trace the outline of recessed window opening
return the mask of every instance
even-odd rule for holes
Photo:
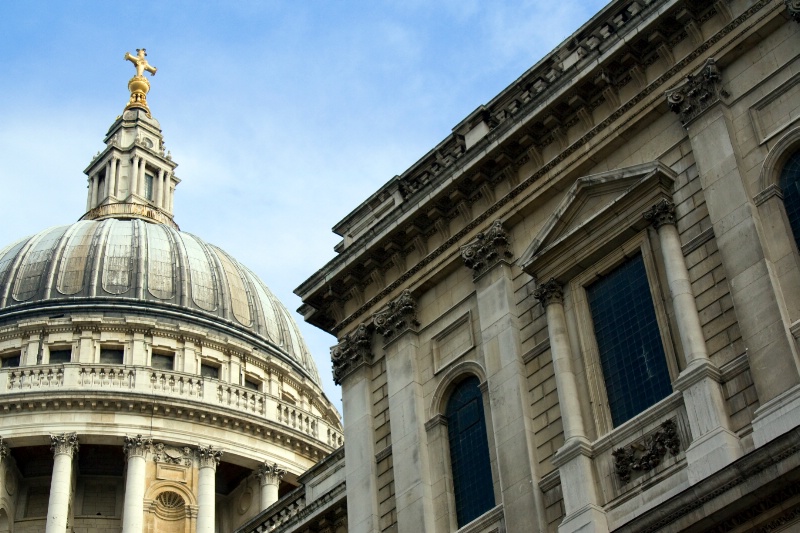
[[[244,382],[244,387],[251,390],[258,391],[260,390],[260,382],[254,379],[249,377],[245,377]]]
[[[784,205],[795,240],[800,248],[800,151],[796,151],[788,160],[782,169],[779,181],[779,185],[783,193],[784,199]]]
[[[69,363],[71,360],[71,356],[72,352],[71,348],[51,348],[49,351],[49,364],[58,364]]]
[[[153,192],[154,176],[146,172],[145,177],[145,199],[153,201]]]
[[[458,384],[448,401],[445,414],[447,421],[449,447],[458,527],[461,527],[493,508],[495,504],[488,443],[482,397],[479,387],[479,379],[473,375]]]
[[[642,255],[638,254],[621,265],[604,278],[587,287],[587,293],[611,415],[614,426],[618,426],[672,393],[671,382]]]
[[[153,352],[151,358],[151,367],[164,370],[174,370],[174,354],[170,354]]]
[[[211,364],[205,363],[201,363],[201,376],[209,378],[219,379],[219,375],[220,371],[218,366]]]
[[[5,368],[18,367],[20,364],[21,352],[18,351],[14,352],[10,352],[0,355],[0,367]]]
[[[100,364],[114,364],[119,365],[123,364],[124,360],[124,349],[121,347],[101,347],[100,354]]]

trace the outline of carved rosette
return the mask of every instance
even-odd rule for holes
[[[473,279],[477,278],[499,261],[511,259],[513,255],[510,250],[510,244],[509,237],[500,220],[496,220],[485,232],[479,233],[473,241],[461,247],[461,255],[465,265],[473,271]]]
[[[662,424],[660,429],[640,441],[625,447],[614,450],[612,454],[614,458],[616,474],[624,484],[629,482],[633,471],[646,472],[651,471],[659,465],[668,451],[674,457],[680,452],[680,440],[674,420],[667,420]]]
[[[371,339],[370,328],[365,324],[361,324],[352,332],[346,336],[335,346],[331,348],[331,358],[333,366],[333,377],[336,384],[340,385],[343,378],[361,365],[371,363],[373,356],[371,349]]]
[[[791,18],[796,22],[800,23],[800,0],[784,0],[788,11]]]
[[[398,298],[390,302],[384,310],[372,316],[376,331],[384,337],[387,341],[393,337],[409,329],[419,326],[416,316],[417,312],[416,302],[409,290],[404,290]]]
[[[144,437],[140,435],[133,437],[124,436],[123,451],[126,457],[144,457],[147,452],[152,448],[152,439]]]
[[[544,307],[546,307],[552,303],[563,304],[563,286],[553,278],[550,278],[549,280],[539,285],[534,292],[534,297],[541,302]]]
[[[281,480],[287,472],[283,469],[279,467],[276,463],[271,463],[266,462],[260,466],[256,472],[256,474],[260,481],[261,486],[270,485],[279,485]]]
[[[79,443],[77,433],[64,433],[60,435],[50,435],[51,443],[51,450],[54,455],[65,454],[73,457],[79,450]]]
[[[663,225],[676,225],[675,205],[671,202],[663,198],[648,210],[643,213],[643,217],[652,224],[655,229],[659,229]]]
[[[206,446],[198,445],[195,453],[198,463],[199,468],[209,467],[215,469],[219,463],[223,454],[222,450],[214,449],[212,445]]]
[[[722,98],[728,96],[727,92],[722,86],[721,73],[713,58],[709,58],[697,74],[687,76],[686,81],[677,87],[666,92],[667,103],[670,109],[679,116],[681,123],[685,126]]]

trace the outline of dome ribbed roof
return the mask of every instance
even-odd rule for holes
[[[86,303],[112,305],[134,305],[146,302],[147,311],[157,315],[160,310],[178,310],[185,315],[212,319],[213,323],[252,335],[267,343],[291,364],[318,384],[318,372],[296,324],[287,310],[258,277],[222,250],[188,233],[178,231],[168,226],[135,219],[129,220],[106,219],[100,221],[88,220],[48,229],[0,249],[0,317],[14,310],[54,306],[70,303]]]

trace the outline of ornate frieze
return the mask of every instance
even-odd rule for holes
[[[563,303],[563,286],[553,278],[551,278],[547,281],[540,284],[534,292],[534,297],[541,302],[544,307],[546,307],[552,303]]]
[[[800,23],[800,0],[784,0],[787,9],[791,18],[796,22]]]
[[[369,364],[373,358],[371,347],[371,336],[370,327],[365,324],[360,324],[355,330],[346,336],[335,346],[331,348],[331,358],[333,365],[333,377],[336,384],[341,384],[342,379],[362,364]]]
[[[79,451],[79,441],[76,433],[65,433],[58,435],[50,435],[51,443],[51,450],[54,455],[65,454],[71,457]]]
[[[687,76],[687,80],[680,85],[666,92],[667,102],[671,110],[679,116],[681,123],[685,126],[722,98],[727,97],[728,93],[722,86],[721,73],[713,58],[709,58],[697,74]]]
[[[469,243],[461,247],[461,256],[466,266],[473,270],[473,279],[477,278],[499,261],[505,259],[511,259],[513,255],[510,250],[510,244],[509,237],[500,220],[495,220],[487,230],[477,234],[475,239]]]
[[[154,461],[158,463],[177,464],[175,465],[191,466],[192,462],[192,450],[188,447],[180,447],[170,446],[163,443],[154,444]]]
[[[670,419],[661,424],[661,428],[643,439],[630,445],[617,449],[612,452],[614,459],[616,473],[623,483],[629,482],[633,471],[646,472],[651,471],[659,465],[667,452],[674,456],[680,452],[680,440],[674,420]]]
[[[417,312],[416,302],[409,290],[404,290],[396,300],[391,300],[385,309],[373,315],[373,321],[376,331],[384,337],[387,341],[394,336],[401,333],[407,329],[417,327],[419,323],[416,318]]]
[[[215,469],[219,463],[223,454],[222,450],[215,449],[210,445],[208,446],[198,445],[195,453],[200,468],[209,467]]]
[[[256,472],[256,475],[259,479],[261,485],[278,485],[287,472],[275,463],[270,463],[266,462],[260,466]]]
[[[133,437],[124,436],[123,451],[126,457],[144,457],[147,452],[152,448],[152,439],[141,435]]]
[[[663,225],[676,225],[675,204],[665,199],[662,199],[654,205],[648,210],[643,213],[643,217],[652,224],[655,229],[659,229]]]

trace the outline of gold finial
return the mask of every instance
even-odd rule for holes
[[[150,111],[147,105],[146,96],[150,89],[149,81],[143,76],[145,70],[155,76],[157,69],[149,64],[146,59],[146,49],[137,49],[137,55],[135,56],[129,53],[125,54],[124,59],[132,62],[136,69],[136,75],[129,81],[128,86],[131,94],[130,100],[125,109],[136,107],[142,108],[146,111],[148,116],[150,116]]]

